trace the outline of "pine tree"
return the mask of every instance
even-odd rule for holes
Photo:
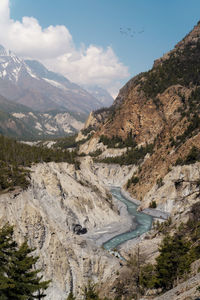
[[[89,281],[87,286],[84,289],[84,299],[86,300],[90,300],[94,299],[95,300],[100,300],[100,299],[98,295],[95,290],[95,285],[90,281]]]
[[[12,227],[7,224],[0,230],[0,299],[8,299],[3,295],[5,291],[13,287],[14,286],[12,281],[7,275],[9,268],[9,264],[12,254],[16,249],[17,245],[15,241],[13,241],[13,227]]]
[[[164,288],[162,289],[167,290],[173,287],[174,282],[186,272],[186,274],[189,270],[191,261],[189,255],[190,246],[190,242],[186,241],[181,235],[176,235],[172,237],[168,236],[165,237],[159,250],[160,254],[156,259],[157,264],[156,265],[156,270],[158,281],[158,286]]]
[[[36,249],[29,248],[29,247],[26,241],[19,247],[13,239],[13,227],[6,224],[0,231],[0,293],[0,299],[30,300],[35,299],[41,299],[45,297],[44,290],[46,290],[49,284],[49,281],[42,281],[42,276],[37,275],[41,270],[33,269],[38,259],[30,254]]]

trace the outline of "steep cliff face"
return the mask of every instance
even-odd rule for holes
[[[173,168],[162,180],[162,184],[156,183],[152,188],[145,196],[141,208],[148,207],[152,201],[156,201],[158,204],[158,209],[160,209],[170,213],[178,223],[179,219],[182,221],[190,215],[188,215],[190,209],[193,204],[199,201],[200,191],[199,181],[200,175],[200,163],[194,163],[196,164],[185,166],[178,166]]]
[[[75,170],[74,166],[66,163],[45,163],[36,165],[31,168],[31,186],[25,191],[15,191],[11,193],[4,194],[0,196],[0,226],[8,221],[15,226],[15,237],[18,242],[22,242],[25,236],[28,240],[30,246],[37,248],[36,253],[40,257],[38,267],[42,269],[43,274],[46,279],[51,279],[52,283],[47,291],[47,299],[65,300],[69,292],[73,291],[81,300],[82,288],[91,279],[95,282],[104,282],[109,278],[120,268],[119,261],[94,243],[90,236],[91,231],[95,236],[95,232],[110,224],[113,226],[117,223],[120,228],[127,223],[127,218],[119,216],[118,209],[104,186],[110,184],[119,185],[120,181],[127,179],[134,172],[129,168],[116,168],[97,165],[93,165],[91,158],[84,158],[81,164],[81,170]],[[74,224],[78,224],[87,229],[87,234],[78,235],[74,233]]]
[[[200,65],[200,22],[194,28],[181,42],[176,45],[174,49],[155,62],[153,67],[150,71],[140,74],[129,81],[120,91],[109,114],[92,138],[81,148],[85,151],[100,147],[98,143],[100,135],[104,135],[111,139],[114,136],[118,136],[125,140],[130,135],[138,147],[148,144],[153,144],[153,150],[151,155],[144,161],[136,175],[139,179],[137,184],[130,185],[129,191],[139,199],[143,199],[145,196],[157,182],[162,179],[177,162],[178,158],[184,160],[190,154],[192,147],[196,147],[198,152],[200,148],[200,101],[200,75],[199,71]]]
[[[80,131],[76,140],[78,141],[82,140],[86,138],[90,135],[92,135],[97,131],[98,131],[101,126],[107,118],[109,114],[112,109],[112,105],[110,108],[104,108],[94,111],[93,111],[89,114],[88,118],[85,123],[84,128]]]

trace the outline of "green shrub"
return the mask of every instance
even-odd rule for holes
[[[155,200],[152,200],[149,206],[149,208],[154,208],[154,210],[157,206],[157,204]]]
[[[91,131],[95,131],[96,128],[90,125],[90,127],[89,125],[86,129],[82,129],[81,132],[83,135],[87,136]]]
[[[152,154],[153,152],[154,145],[153,144],[149,144],[144,147],[140,146],[142,147],[138,148],[139,147],[128,149],[123,155],[115,157],[110,157],[100,160],[98,160],[98,162],[109,163],[111,163],[123,165],[128,165],[133,164],[137,165],[141,163],[147,153]]]
[[[113,136],[112,138],[106,137],[108,136],[102,135],[100,137],[99,142],[102,142],[103,144],[108,146],[108,148],[119,148],[132,147],[136,147],[136,143],[132,134],[132,131],[130,131],[130,132],[125,140],[124,140],[119,136]]]
[[[135,185],[139,182],[139,178],[137,176],[133,176],[128,180],[127,184],[127,188],[128,188],[132,185],[131,184]]]
[[[184,164],[184,160],[183,159],[179,157],[176,161],[175,164],[175,166],[182,165]]]
[[[147,264],[141,268],[140,279],[140,284],[143,289],[153,289],[157,284],[157,279],[156,275],[155,266],[151,264]]]
[[[77,142],[76,141],[77,135],[73,135],[66,137],[57,139],[55,144],[52,146],[55,148],[59,148],[63,149],[72,148],[77,146]]]
[[[193,146],[190,151],[188,155],[184,158],[186,159],[178,158],[175,164],[176,165],[186,165],[193,164],[198,161],[200,161],[200,151],[197,147]]]
[[[156,182],[159,189],[161,187],[164,185],[163,179],[161,178],[160,178],[159,179],[158,178]]]
[[[84,295],[84,299],[87,300],[92,300],[92,299],[96,300],[100,300],[100,299],[97,292],[96,293],[96,288],[95,284],[93,284],[90,280],[87,285],[88,286],[85,286],[83,290],[84,294],[82,295]]]
[[[187,164],[192,164],[198,161],[200,161],[200,151],[197,147],[193,146],[186,158],[184,163]]]
[[[102,154],[102,150],[100,149],[95,150],[97,151],[91,152],[88,154],[92,157],[96,157]]]

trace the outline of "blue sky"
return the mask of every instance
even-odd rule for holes
[[[65,75],[70,79],[80,84],[97,84],[106,88],[114,95],[121,86],[129,79],[140,72],[148,70],[152,65],[154,60],[173,48],[175,44],[187,34],[200,19],[200,0],[101,0],[1,0],[4,5],[10,5],[10,14],[9,18],[13,24],[12,34],[17,31],[22,41],[21,46],[12,40],[8,41],[0,35],[0,43],[3,42],[19,55],[38,59],[50,68]],[[35,43],[31,44],[26,35],[29,29],[33,41],[35,37]],[[29,17],[28,22],[21,20],[25,16]],[[64,25],[66,30],[56,25]],[[48,27],[48,34],[44,33]],[[58,47],[54,48],[57,42]],[[45,45],[46,47],[46,58],[45,55]],[[43,49],[39,49],[40,44]]]

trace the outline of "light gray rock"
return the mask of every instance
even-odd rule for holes
[[[131,168],[115,168],[111,166],[94,165],[91,159],[86,157],[82,159],[81,170],[75,170],[74,166],[66,163],[45,163],[34,165],[31,169],[31,185],[26,191],[14,192],[6,194],[0,196],[0,223],[1,225],[8,221],[15,227],[15,238],[20,244],[26,237],[30,246],[38,248],[34,253],[40,257],[37,267],[41,268],[45,279],[50,279],[53,281],[47,291],[47,299],[65,300],[69,292],[73,290],[78,299],[82,299],[82,288],[90,278],[95,282],[106,282],[120,268],[119,259],[112,256],[103,249],[95,244],[94,240],[88,235],[95,234],[95,232],[108,231],[112,234],[116,234],[120,226],[122,231],[127,225],[127,220],[121,208],[112,200],[106,187],[109,184],[118,184],[131,174]],[[84,235],[75,235],[72,228],[75,223],[87,228],[88,233]]]
[[[197,163],[190,165],[179,166],[173,167],[171,171],[163,178],[163,184],[160,188],[156,183],[152,188],[145,196],[141,204],[141,209],[147,208],[152,201],[156,201],[157,205],[157,209],[165,212],[177,217],[181,214],[182,216],[187,213],[191,206],[193,204],[199,200],[197,196],[199,192],[198,182],[200,178],[200,164],[198,161]]]
[[[182,283],[178,285],[178,286],[159,297],[154,298],[154,300],[198,300],[200,295],[200,294],[197,290],[198,285],[199,287],[200,278],[200,274],[197,274],[197,275]]]

